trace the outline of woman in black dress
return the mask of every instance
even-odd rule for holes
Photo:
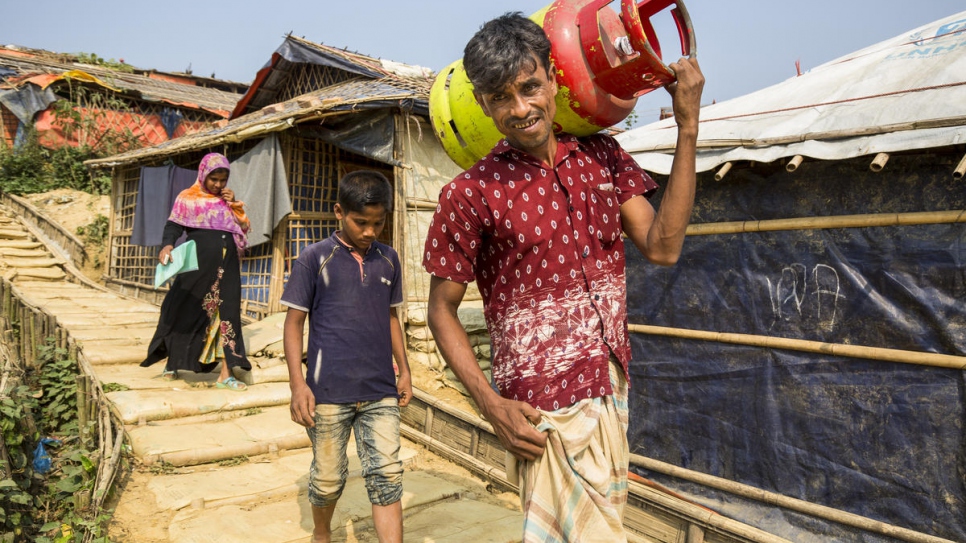
[[[230,170],[227,158],[217,153],[210,153],[201,160],[197,182],[179,194],[164,229],[162,249],[159,254],[159,262],[166,264],[177,240],[186,232],[187,239],[195,242],[198,260],[198,270],[178,274],[162,304],[158,327],[150,344],[147,357],[140,365],[145,367],[167,358],[163,378],[176,380],[179,369],[206,373],[214,370],[223,356],[224,362],[215,386],[232,390],[244,390],[248,387],[231,375],[231,368],[252,369],[246,355],[241,330],[241,299],[240,258],[246,246],[246,236],[249,226],[242,202],[236,201],[232,190],[226,188]]]

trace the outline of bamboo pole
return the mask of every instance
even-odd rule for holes
[[[630,457],[630,464],[649,470],[767,504],[774,505],[818,518],[913,543],[955,543],[948,540],[896,526],[829,507],[767,491],[748,485],[687,469],[632,453]]]
[[[959,180],[963,179],[964,175],[966,175],[966,154],[962,159],[954,170],[953,175],[954,179]]]
[[[27,354],[25,358],[29,365],[36,367],[37,361],[35,354],[34,331],[34,321],[32,312],[29,307],[24,306],[22,326],[22,330],[25,331],[25,346]]]
[[[12,320],[11,307],[11,294],[10,289],[6,281],[0,282],[0,287],[2,287],[3,313],[7,316],[9,320]]]
[[[888,153],[878,153],[874,158],[870,165],[870,170],[876,173],[881,172],[884,168],[890,157]]]
[[[78,429],[81,442],[86,449],[89,446],[88,431],[88,411],[86,387],[87,385],[85,375],[75,375],[76,393],[76,401],[78,421]]]
[[[727,162],[715,173],[714,178],[715,181],[721,181],[725,177],[732,167],[732,162]]]
[[[966,368],[966,357],[961,356],[853,345],[836,344],[814,341],[746,334],[715,332],[635,324],[631,324],[627,327],[632,332],[706,341],[753,346],[771,349],[779,349],[818,353],[827,355],[865,359],[962,370]]]
[[[803,155],[796,155],[786,164],[785,168],[787,172],[792,172],[796,171],[803,161]]]
[[[432,201],[427,199],[412,197],[406,198],[406,206],[408,211],[435,211],[438,205],[438,202]]]
[[[966,222],[966,210],[943,211],[830,216],[826,217],[808,217],[755,221],[742,221],[696,224],[688,226],[686,235],[712,235],[757,232],[843,228],[857,228],[962,223]]]
[[[43,328],[45,320],[45,314],[36,309],[32,309],[33,333],[33,344],[32,346],[36,353],[40,353],[40,349],[44,344],[44,330]]]

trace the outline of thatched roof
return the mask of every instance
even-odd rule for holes
[[[245,89],[242,84],[197,77],[187,74],[177,74],[134,69],[130,72],[111,69],[107,67],[78,62],[75,56],[31,49],[0,47],[0,66],[3,70],[5,86],[15,87],[30,81],[44,88],[69,74],[82,73],[92,77],[83,79],[87,82],[104,86],[125,96],[150,102],[160,102],[192,109],[204,110],[226,118],[234,107],[241,95],[234,92],[228,92],[214,87]]]

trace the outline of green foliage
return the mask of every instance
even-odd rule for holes
[[[169,475],[175,473],[176,469],[174,465],[165,461],[163,459],[151,465],[149,469],[152,474],[157,475]]]
[[[88,496],[94,484],[98,458],[85,448],[79,437],[76,404],[77,362],[68,357],[66,350],[55,347],[54,338],[48,338],[45,344],[38,346],[37,367],[20,372],[15,377],[19,384],[0,397],[0,428],[10,461],[4,472],[9,476],[0,480],[0,542],[18,543],[27,541],[57,543],[80,543],[86,541],[110,543],[103,533],[109,514],[92,514],[86,507],[86,501],[77,497]],[[45,474],[36,473],[32,465],[34,449],[42,436],[52,436],[59,440],[60,445],[47,445],[46,450],[52,458],[52,469]]]
[[[105,393],[108,393],[118,391],[125,391],[130,389],[128,386],[120,383],[111,382],[109,383],[103,383],[102,388]]]
[[[239,465],[250,462],[248,456],[242,455],[224,459],[217,462],[220,467],[230,467]]]
[[[42,365],[40,375],[37,382],[43,393],[39,401],[42,414],[43,431],[48,435],[72,430],[76,431],[77,389],[75,378],[77,374],[77,364],[75,360],[68,358],[66,350],[55,346],[51,337],[45,344],[39,347],[38,358]]]
[[[76,62],[104,67],[113,70],[122,72],[131,73],[134,71],[134,67],[126,63],[122,60],[118,61],[113,58],[106,60],[94,53],[81,52],[76,54]]]
[[[85,237],[86,243],[96,246],[102,246],[107,239],[109,231],[109,218],[99,213],[92,222],[85,226],[78,227],[76,233]]]
[[[106,117],[114,112],[130,110],[128,103],[106,91],[92,90],[88,87],[75,85],[67,78],[71,100],[61,99],[52,104],[53,123],[69,141],[75,141],[77,145],[65,145],[51,149],[43,146],[36,131],[30,126],[21,145],[14,149],[0,143],[0,190],[20,195],[48,191],[60,188],[69,188],[95,194],[106,194],[110,192],[111,184],[110,176],[100,171],[91,172],[84,166],[83,161],[109,156],[142,146],[142,142],[129,128],[117,129],[108,127]]]
[[[19,194],[26,194],[45,191],[52,175],[52,169],[49,164],[49,152],[39,145],[37,133],[34,129],[29,129],[26,134],[25,140],[17,151],[0,144],[0,187],[3,191]]]
[[[635,127],[639,120],[639,116],[636,110],[632,110],[624,120],[624,126],[627,131]]]
[[[95,194],[105,194],[110,192],[110,177],[103,175],[91,175],[82,162],[99,156],[90,149],[66,146],[55,149],[48,149],[40,145],[36,131],[30,129],[21,147],[14,149],[0,145],[0,190],[19,195],[44,192],[61,188],[69,188]]]

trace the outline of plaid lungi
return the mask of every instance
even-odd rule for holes
[[[629,453],[626,433],[628,425],[627,384],[622,370],[613,359],[610,365],[610,377],[614,392],[612,396],[583,400],[570,407],[551,412],[541,411],[542,421],[536,428],[548,434],[547,446],[542,457],[532,462],[519,460],[507,453],[507,473],[509,480],[519,486],[524,513],[524,543],[605,543],[627,542],[622,522],[624,506],[627,500],[627,476]]]

